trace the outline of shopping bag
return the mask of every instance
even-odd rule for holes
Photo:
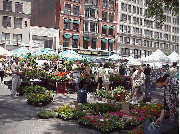
[[[144,132],[142,133],[147,134],[161,134],[160,131],[160,126],[155,125],[155,123],[150,120],[150,119],[149,117],[145,124],[144,128]]]

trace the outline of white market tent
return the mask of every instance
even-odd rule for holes
[[[117,60],[121,59],[122,57],[116,54],[114,54],[110,56],[109,55],[108,59]]]
[[[128,64],[131,65],[141,65],[141,62],[136,59],[135,59],[131,56],[130,56],[126,59],[128,60]]]
[[[151,55],[146,57],[147,60],[145,61],[152,62],[166,62],[170,59],[159,49],[157,50],[151,54]]]
[[[12,56],[13,54],[13,53],[7,50],[2,47],[0,47],[0,55],[7,56]]]
[[[175,51],[171,53],[168,57],[169,58],[171,62],[178,62],[179,60],[179,56]]]

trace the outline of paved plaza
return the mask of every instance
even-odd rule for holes
[[[77,122],[78,121],[63,121],[60,119],[38,119],[35,113],[41,110],[42,109],[50,109],[55,110],[57,106],[65,105],[69,105],[73,107],[74,107],[74,102],[72,102],[77,100],[77,94],[57,94],[55,97],[54,102],[42,107],[35,107],[28,105],[27,106],[27,101],[26,96],[19,96],[15,98],[11,97],[10,95],[10,91],[7,87],[6,85],[1,84],[0,87],[0,133],[3,134],[19,134],[23,133],[24,134],[42,134],[56,133],[61,134],[91,134],[100,133],[98,131],[80,126]],[[152,95],[152,103],[162,103],[163,101],[163,89],[157,88],[157,90],[155,91],[151,91]],[[91,103],[95,103],[95,101],[90,96],[89,102]],[[118,132],[114,132],[113,134],[117,133]]]

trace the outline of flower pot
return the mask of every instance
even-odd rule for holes
[[[34,106],[37,107],[39,107],[39,102],[34,102]]]
[[[28,106],[29,105],[32,105],[34,103],[31,101],[27,101]]]
[[[23,96],[25,94],[23,92],[19,92],[19,96]]]
[[[46,106],[48,104],[47,101],[43,101],[42,104],[42,106]]]

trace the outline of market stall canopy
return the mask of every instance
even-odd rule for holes
[[[13,53],[7,50],[2,47],[0,47],[0,55],[7,56],[12,56],[13,54]]]
[[[176,60],[176,62],[179,61],[179,56],[175,51],[171,53],[168,57],[169,58],[171,62],[175,62]]]
[[[58,55],[58,53],[56,53],[53,49],[47,48],[46,48],[42,49],[42,50],[38,52],[33,54],[34,55],[38,55],[36,56],[41,55],[45,55],[43,54],[47,55],[51,54]]]
[[[110,56],[109,55],[108,59],[117,60],[121,59],[122,57],[117,54],[114,54]]]
[[[17,49],[12,53],[15,55],[19,55],[17,56],[28,54],[26,53],[30,53],[32,52],[25,47],[21,47]]]
[[[157,50],[151,54],[152,55],[145,57],[149,60],[147,61],[156,62],[154,61],[161,62],[165,62],[169,60],[169,58],[159,49]]]
[[[59,54],[61,58],[63,58],[67,60],[87,60],[87,58],[83,56],[72,50],[68,50],[64,51]]]
[[[128,60],[128,64],[133,65],[141,65],[141,62],[136,59],[135,59],[131,56],[130,56],[126,59]]]

